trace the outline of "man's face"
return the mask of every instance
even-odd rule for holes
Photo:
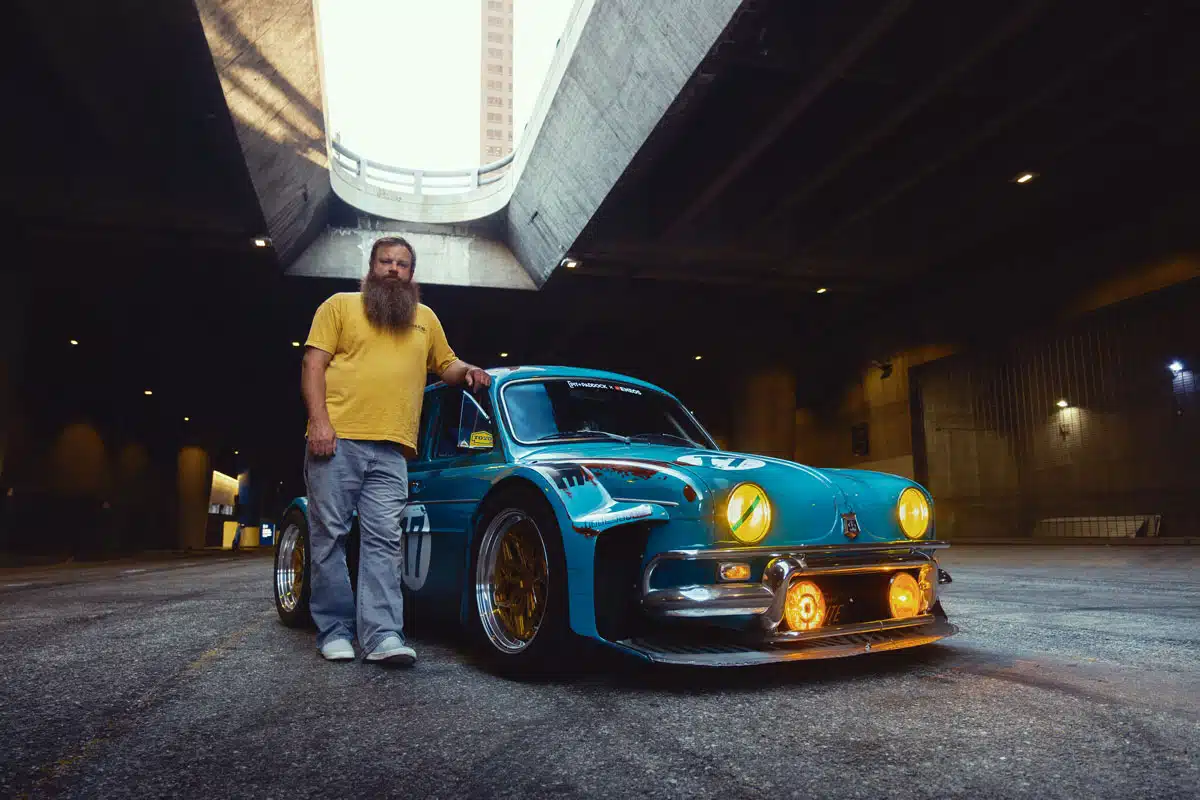
[[[398,280],[406,283],[410,282],[413,274],[413,257],[407,247],[398,245],[385,245],[378,248],[372,268],[373,275],[384,280]]]

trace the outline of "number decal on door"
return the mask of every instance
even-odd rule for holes
[[[409,504],[405,509],[400,524],[402,537],[403,573],[403,583],[409,590],[416,591],[424,585],[428,575],[431,553],[430,522],[424,506],[420,504]]]

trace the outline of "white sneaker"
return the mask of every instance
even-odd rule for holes
[[[338,661],[353,660],[355,657],[355,653],[350,641],[343,639],[333,639],[326,643],[320,650],[322,656],[326,659],[332,661]]]
[[[365,656],[365,661],[382,662],[395,665],[408,666],[415,664],[416,658],[416,653],[414,649],[404,644],[402,640],[396,635],[389,635],[369,654]]]

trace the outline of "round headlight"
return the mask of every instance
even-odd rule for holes
[[[906,537],[913,539],[919,539],[928,531],[931,519],[931,510],[928,502],[921,491],[912,487],[908,487],[900,495],[897,508],[900,527]]]
[[[911,574],[900,572],[892,577],[889,586],[889,605],[892,617],[900,619],[914,617],[920,613],[921,593],[916,579]]]
[[[733,536],[741,542],[747,544],[753,544],[763,539],[769,529],[771,518],[771,508],[765,492],[759,487],[753,484],[746,483],[737,486],[730,495],[726,510],[726,518]]]
[[[784,611],[787,624],[791,630],[800,631],[812,630],[819,627],[824,623],[826,615],[826,602],[820,589],[812,581],[796,581],[789,587],[786,594]]]

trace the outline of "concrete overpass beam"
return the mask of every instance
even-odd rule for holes
[[[538,288],[506,244],[462,227],[407,224],[378,229],[329,227],[286,269],[289,276],[345,279],[358,281],[366,274],[370,252],[374,241],[386,235],[401,235],[413,245],[417,256],[416,278],[420,283],[459,286],[533,290]]]
[[[695,0],[683,7],[675,0],[579,0],[573,19],[558,47],[571,57],[554,61],[543,95],[528,126],[537,139],[523,145],[515,165],[518,175],[508,211],[508,241],[539,287],[544,284],[610,192],[741,5],[741,0]]]

